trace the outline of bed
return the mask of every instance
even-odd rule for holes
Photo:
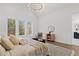
[[[26,44],[22,45],[17,45],[10,51],[9,52],[11,56],[44,56],[48,55],[48,47],[45,45],[46,44],[38,41],[32,40],[25,40]]]

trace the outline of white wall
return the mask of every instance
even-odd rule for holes
[[[78,42],[79,44],[79,40],[77,40],[73,39],[73,33],[71,25],[72,27],[72,15],[75,16],[73,15],[78,14],[77,16],[79,16],[79,8],[79,4],[43,4],[44,9],[43,9],[40,11],[36,13],[36,15],[31,12],[31,11],[26,8],[28,7],[25,7],[25,4],[0,4],[0,34],[1,36],[6,35],[7,35],[7,21],[8,17],[12,18],[16,20],[19,20],[20,19],[32,21],[33,27],[33,35],[37,33],[38,32],[42,32],[46,34],[47,32],[48,34],[48,26],[50,25],[54,25],[55,27],[55,32],[54,32],[56,35],[56,41],[68,44],[72,44],[71,43],[75,45],[79,45]]]
[[[74,23],[73,25],[74,21],[79,20],[79,4],[76,3],[76,4],[71,3],[73,4],[69,4],[65,3],[67,4],[43,4],[46,5],[43,11],[39,13],[39,19],[40,17],[39,23],[39,27],[38,31],[41,32],[47,33],[48,31],[48,25],[54,25],[56,29],[54,33],[56,34],[56,41],[68,44],[77,45],[79,45],[79,40],[78,39],[74,39],[73,36],[73,29],[74,31],[73,27]]]
[[[72,34],[71,27],[71,15],[69,11],[67,10],[60,10],[62,11],[57,11],[52,13],[52,12],[49,14],[45,15],[40,18],[39,29],[40,33],[41,32],[47,33],[48,31],[48,26],[50,25],[54,25],[55,27],[55,29],[56,41],[68,44],[71,44],[72,43],[72,39],[71,32]]]
[[[0,34],[1,36],[6,35],[7,35],[7,20],[8,18],[12,18],[16,20],[22,20],[31,21],[33,25],[33,32],[34,34],[37,33],[37,27],[36,23],[37,25],[37,20],[35,15],[32,15],[34,14],[30,11],[28,11],[25,5],[25,4],[20,3],[22,4],[18,3],[20,4],[15,3],[17,4],[0,4]],[[17,31],[18,33],[18,30]],[[16,32],[16,34],[17,34],[17,33]]]

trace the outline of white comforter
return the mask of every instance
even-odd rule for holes
[[[25,42],[28,44],[22,45],[17,45],[9,52],[11,56],[43,56],[48,55],[48,49],[46,45],[44,43],[33,40],[29,40]]]
[[[33,47],[34,47],[35,51],[35,55],[47,55],[48,53],[48,48],[47,47],[44,43],[33,40],[30,41],[30,40],[26,43],[28,44]]]

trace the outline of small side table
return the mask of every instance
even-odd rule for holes
[[[54,42],[55,40],[55,34],[47,34],[47,41],[49,41]]]

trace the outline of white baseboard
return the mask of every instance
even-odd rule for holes
[[[79,44],[77,44],[72,42],[70,43],[59,41],[56,40],[56,42],[57,42],[65,44],[72,45],[79,46]]]
[[[60,41],[56,40],[56,42],[63,43],[64,44],[73,45],[71,41],[71,43]]]

